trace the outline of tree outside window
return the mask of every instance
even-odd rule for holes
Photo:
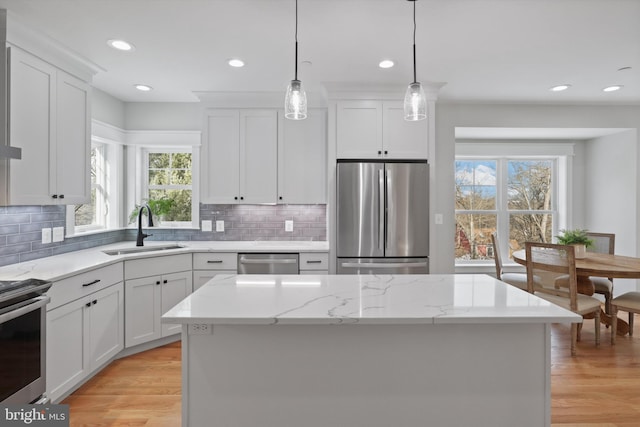
[[[456,223],[455,246],[455,257],[457,262],[492,260],[493,250],[490,234],[497,230],[503,247],[509,248],[509,252],[523,248],[525,241],[550,242],[553,234],[554,205],[553,182],[556,162],[552,159],[517,159],[498,158],[494,159],[458,159],[455,164]]]
[[[147,155],[147,168],[148,176],[146,192],[148,202],[152,208],[153,213],[158,217],[161,223],[191,223],[192,217],[192,153],[184,152],[171,152],[149,151]]]

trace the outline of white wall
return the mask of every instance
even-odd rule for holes
[[[100,90],[94,88],[92,89],[91,106],[91,113],[92,119],[115,126],[120,129],[124,129],[125,123],[125,103]]]
[[[201,130],[202,126],[202,106],[198,103],[125,103],[125,122],[124,129],[129,130],[160,130],[164,131],[175,130]]]
[[[437,243],[431,251],[430,265],[432,273],[452,273],[454,269],[454,234],[455,228],[454,205],[454,185],[455,127],[584,128],[631,128],[636,129],[640,127],[640,106],[598,106],[542,105],[447,103],[438,102],[436,106],[436,137],[435,158],[432,163],[434,170],[435,181],[431,187],[434,207],[433,212],[444,214],[444,225],[434,225],[431,231]],[[626,197],[625,201],[637,209],[640,202],[640,190],[637,185]],[[636,232],[628,237],[634,241],[629,245],[635,248],[635,253],[639,252],[640,239],[638,233],[640,218],[633,219]],[[629,168],[637,171],[640,156],[636,150],[628,156],[633,165]],[[619,173],[616,163],[600,166],[613,175]],[[637,132],[632,144],[637,148],[638,138]]]
[[[608,136],[590,140],[585,143],[585,168],[584,179],[586,194],[584,208],[584,228],[597,232],[605,232],[616,233],[616,253],[622,255],[637,256],[638,226],[637,220],[638,216],[637,204],[633,194],[638,194],[638,157],[637,130],[632,130]],[[614,294],[618,295],[629,290],[635,290],[635,281],[619,279],[615,279]]]

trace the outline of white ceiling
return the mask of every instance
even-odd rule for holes
[[[294,0],[0,0],[0,7],[9,10],[9,17],[45,34],[105,70],[94,76],[94,86],[126,102],[196,102],[194,91],[283,91],[294,73]],[[640,103],[640,0],[421,0],[417,2],[417,35],[418,81],[445,83],[439,94],[439,100],[575,103]],[[299,59],[312,64],[300,64],[299,76],[311,94],[322,91],[322,83],[349,82],[398,86],[400,93],[412,80],[412,3],[405,0],[299,0]],[[106,39],[125,38],[137,47],[133,53],[117,52],[106,46]],[[247,62],[243,69],[231,69],[225,62],[235,56]],[[548,88],[561,82],[573,85],[567,92],[551,93]],[[376,66],[381,59],[394,59],[396,67],[384,70]],[[137,82],[155,87],[151,93],[141,93],[132,87]],[[626,86],[620,92],[604,93],[601,89],[614,83]],[[633,67],[626,71],[617,71],[623,67]]]

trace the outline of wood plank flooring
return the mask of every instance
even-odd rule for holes
[[[601,346],[597,349],[594,344],[593,321],[586,321],[583,328],[582,341],[578,343],[577,357],[570,357],[569,327],[565,325],[552,325],[551,383],[552,387],[552,427],[640,427],[640,330],[637,319],[634,336],[618,337],[615,347],[610,344],[610,329],[601,328]],[[178,342],[152,350],[117,360],[62,402],[70,405],[70,426],[113,427],[135,426],[154,427],[180,427],[181,385],[180,373],[181,348]]]

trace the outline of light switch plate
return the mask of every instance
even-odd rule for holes
[[[52,239],[52,229],[50,228],[44,228],[41,230],[42,234],[42,239],[41,243],[43,244],[46,244],[51,243]]]
[[[212,221],[210,220],[202,220],[201,225],[201,230],[204,232],[208,232],[212,231]]]
[[[64,227],[54,227],[53,230],[53,242],[60,242],[64,240]]]
[[[224,232],[224,220],[216,220],[216,232]]]
[[[285,231],[288,232],[292,232],[293,230],[293,220],[285,220]]]

